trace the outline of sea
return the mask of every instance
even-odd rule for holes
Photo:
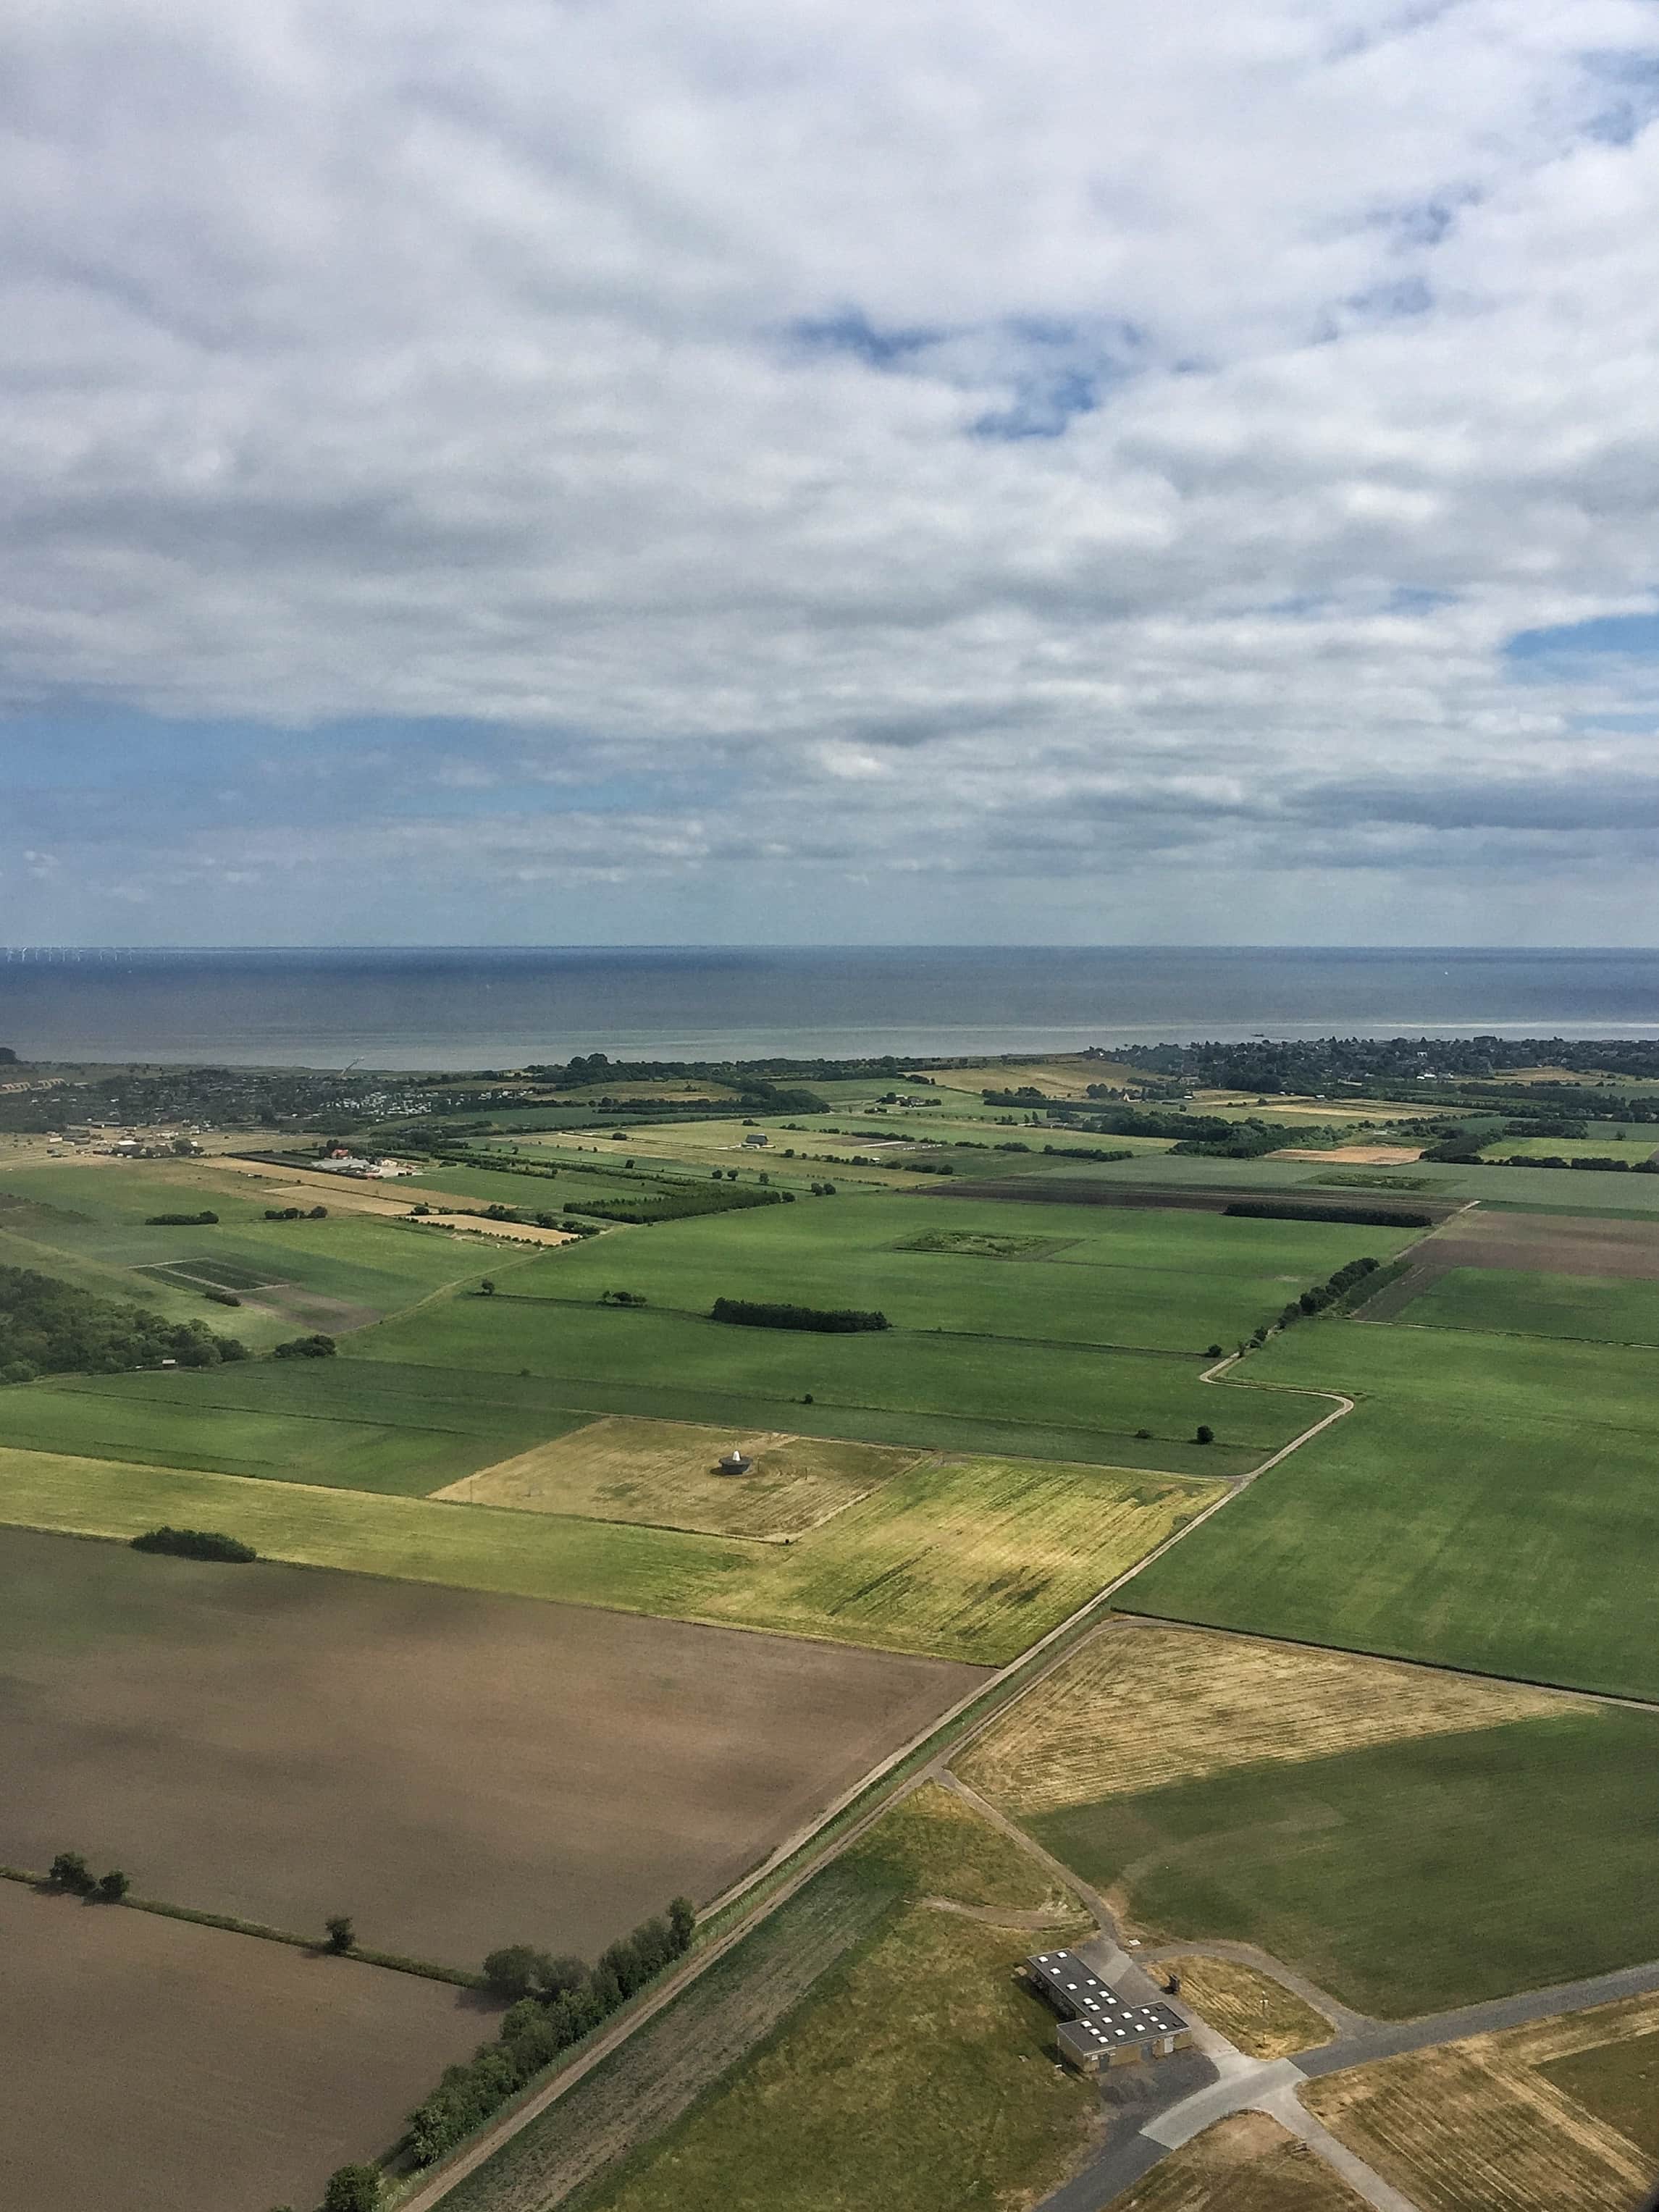
[[[221,948],[217,949],[20,948],[0,951],[0,1042],[28,1060],[408,1070],[507,1068],[603,1051],[612,1059],[1012,1054],[1117,1044],[1330,1035],[1659,1036],[1659,951],[1194,947],[613,947]]]

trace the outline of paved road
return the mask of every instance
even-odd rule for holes
[[[1102,2212],[1172,2150],[1230,2114],[1246,2110],[1267,2112],[1325,2159],[1379,2212],[1418,2212],[1412,2201],[1355,2156],[1305,2111],[1297,2094],[1302,2082],[1409,2051],[1429,2048],[1659,1990],[1659,1962],[1650,1962],[1540,1990],[1521,1993],[1405,2022],[1375,2021],[1348,2012],[1354,2025],[1330,2043],[1288,2060],[1251,2061],[1210,2030],[1200,2030],[1199,2039],[1213,2078],[1195,2087],[1171,2082],[1172,2094],[1131,2113],[1084,2171],[1044,2201],[1038,2212]],[[1102,1937],[1086,1949],[1098,1972],[1112,1956],[1139,1973],[1110,1937]],[[1235,1954],[1251,1947],[1190,1946],[1183,1948]]]

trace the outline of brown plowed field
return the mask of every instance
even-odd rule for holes
[[[403,2119],[447,2064],[465,2057],[495,2024],[470,1991],[122,1908],[88,1906],[0,1881],[0,1954],[4,1959],[5,2004],[0,2007],[0,2202],[11,2212],[265,2212],[273,2204],[314,2205],[335,2166],[382,2152],[401,2134]]]
[[[1659,1280],[1659,1223],[1565,1215],[1532,1215],[1471,1210],[1460,1214],[1413,1248],[1410,1269],[1358,1311],[1358,1317],[1377,1322],[1395,1320],[1431,1284],[1455,1269],[1468,1267],[1553,1274]]]
[[[982,1669],[838,1645],[270,1565],[225,1567],[142,1555],[110,1544],[0,1529],[0,1863],[40,1868],[65,1847],[128,1871],[143,1894],[309,1933],[335,1911],[352,1914],[365,1944],[465,1966],[506,1941],[592,1953],[682,1890],[705,1902],[977,1680]]]

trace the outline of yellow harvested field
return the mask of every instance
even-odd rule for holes
[[[1323,1149],[1285,1149],[1271,1154],[1270,1158],[1341,1164],[1400,1165],[1416,1162],[1420,1157],[1423,1147],[1381,1145],[1357,1145]]]
[[[1630,2140],[1559,2089],[1538,2069],[1551,2060],[1653,2032],[1659,2025],[1659,1997],[1649,1996],[1361,2068],[1311,2084],[1301,2092],[1303,2101],[1333,2132],[1428,2212],[1630,2212],[1652,2185],[1651,2160]]]
[[[640,1418],[607,1417],[463,1479],[434,1493],[441,1499],[516,1510],[781,1540],[815,1528],[918,1461],[917,1452],[774,1432],[736,1436],[708,1427]],[[717,1462],[735,1446],[753,1463],[744,1475],[722,1474]]]
[[[1364,2212],[1364,2202],[1316,2154],[1264,2113],[1242,2112],[1218,2122],[1162,2161],[1137,2186],[1115,2202],[1112,2212]]]
[[[1270,1977],[1236,1961],[1187,1954],[1163,1959],[1159,1964],[1179,1972],[1182,2001],[1249,2056],[1271,2060],[1314,2048],[1330,2040],[1336,2031],[1324,2015]]]
[[[1488,1728],[1510,1720],[1572,1710],[1571,1701],[1552,1692],[1471,1679],[1358,1656],[1200,1630],[1117,1623],[1103,1629],[1018,1703],[959,1763],[964,1780],[1003,1807],[1027,1814],[1091,1802],[1263,1761],[1296,1762],[1401,1739]]]

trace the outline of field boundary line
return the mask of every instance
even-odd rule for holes
[[[346,1952],[333,1954],[328,1942],[265,1923],[127,1893],[118,1899],[81,1900],[177,1920],[318,1954],[337,1955],[387,1971],[469,1989],[483,1988],[483,1977],[471,1972],[353,1944]],[[29,1869],[0,1864],[0,1878],[52,1895],[60,1893],[48,1876]]]
[[[1253,1480],[1353,1408],[1354,1401],[1339,1394],[1288,1385],[1257,1384],[1243,1386],[1339,1401],[1331,1412],[1244,1475],[1224,1485],[1210,1503],[1022,1653],[883,1760],[705,1908],[701,1923],[709,1926],[769,1881],[776,1884],[683,1964],[669,1980],[577,2060],[451,2154],[453,2162],[397,2201],[399,2212],[430,2212],[445,2196],[668,2004],[849,1846],[881,1815],[933,1774],[959,1746],[939,1741],[981,1704],[988,1705],[963,1736],[967,1741],[1060,1663],[1088,1632],[1087,1626],[1121,1588],[1243,1492]],[[1212,1381],[1238,1358],[1236,1353],[1205,1372],[1200,1380]],[[824,1832],[851,1813],[855,1816],[838,1834],[826,1838]],[[868,1796],[875,1801],[859,1812],[860,1801]],[[915,1773],[901,1771],[920,1759]]]

